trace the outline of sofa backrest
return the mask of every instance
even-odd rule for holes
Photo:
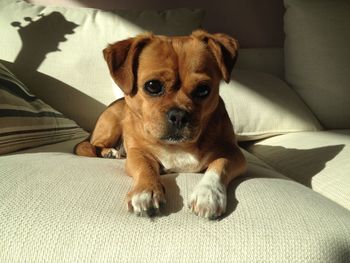
[[[236,67],[238,69],[257,71],[271,74],[281,79],[284,79],[284,52],[283,48],[244,48],[239,50],[239,55]]]
[[[154,0],[150,1],[140,0],[120,0],[116,1],[106,0],[26,0],[30,2],[46,5],[54,5],[74,7],[81,6],[97,8],[102,10],[129,9],[172,9],[181,7],[196,8],[200,8],[204,10],[205,14],[202,24],[203,28],[213,33],[218,32],[222,32],[233,36],[239,39],[241,47],[246,48],[282,47],[284,42],[283,21],[284,8],[283,4],[283,0],[271,0],[267,1],[255,0],[194,0],[178,0],[174,1]]]
[[[285,22],[284,26],[286,34],[285,48],[286,78],[288,82],[294,88],[317,117],[324,127],[328,129],[350,129],[350,47],[350,1],[346,0],[340,0],[336,1],[330,0],[307,1],[301,0],[285,0],[286,9]]]
[[[151,29],[156,33],[165,34],[169,33],[178,35],[187,34],[200,26],[203,16],[203,11],[196,9],[179,9],[161,12],[151,11],[120,11],[116,14],[93,9],[74,9],[59,7],[46,7],[33,5],[19,1],[3,0],[0,7],[0,21],[2,36],[0,40],[0,61],[11,70],[28,86],[31,91],[47,103],[74,120],[86,130],[91,131],[97,118],[106,106],[122,95],[111,79],[106,65],[102,55],[102,49],[108,44],[137,34],[144,31],[144,28]],[[256,50],[257,49],[246,50],[242,49],[237,68],[260,70],[263,69],[281,76],[282,62],[280,49]],[[138,24],[143,24],[143,28],[139,28]]]

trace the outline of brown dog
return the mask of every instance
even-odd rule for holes
[[[212,34],[199,30],[186,37],[170,37],[147,34],[124,40],[108,46],[103,53],[113,79],[125,94],[125,98],[115,101],[101,114],[89,142],[85,141],[76,146],[75,153],[79,155],[122,158],[127,152],[126,169],[127,173],[134,178],[134,186],[127,196],[128,208],[139,215],[147,215],[159,211],[160,204],[165,203],[164,189],[160,180],[160,172],[205,172],[203,177],[192,193],[189,204],[190,209],[197,215],[208,218],[216,218],[224,213],[226,208],[226,188],[231,180],[244,172],[246,165],[244,157],[237,145],[232,125],[219,94],[219,85],[221,78],[228,82],[237,56],[238,43],[232,38],[223,34]]]

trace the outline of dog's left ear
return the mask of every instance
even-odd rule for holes
[[[192,36],[206,43],[211,52],[212,52],[222,74],[223,79],[228,83],[230,80],[230,76],[237,59],[238,55],[238,50],[239,46],[238,41],[231,37],[225,34],[220,33],[214,34],[210,34],[202,30],[197,30],[192,33]]]

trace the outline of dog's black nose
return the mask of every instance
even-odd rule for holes
[[[189,113],[185,111],[178,108],[174,108],[170,110],[169,110],[167,114],[168,120],[173,126],[179,129],[183,128],[189,121]]]

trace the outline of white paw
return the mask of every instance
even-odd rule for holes
[[[195,188],[190,198],[189,207],[193,213],[201,217],[210,219],[214,219],[222,215],[226,210],[227,198],[226,191],[226,187],[217,180],[209,180],[205,179],[200,182]]]
[[[128,204],[128,210],[135,213],[136,215],[141,216],[151,216],[159,214],[160,206],[166,202],[163,194],[161,193],[157,193],[150,191],[144,191],[142,192],[133,194],[129,197]]]
[[[103,150],[101,154],[102,154],[103,158],[119,159],[123,158],[123,156],[122,152],[113,148],[107,148]]]

